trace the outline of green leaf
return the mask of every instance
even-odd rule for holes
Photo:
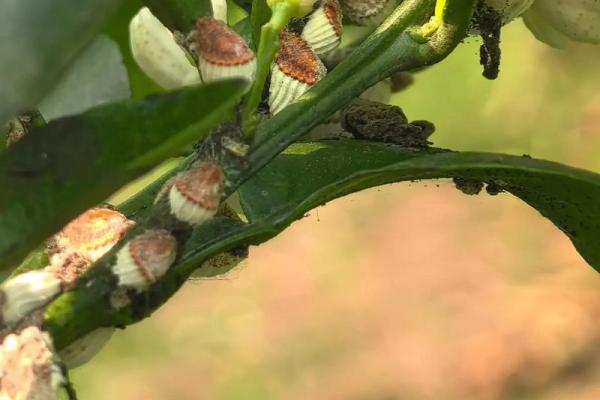
[[[176,154],[181,147],[193,143],[230,112],[241,96],[247,84],[239,79],[199,86],[148,98],[141,101],[127,101],[99,107],[77,116],[58,119],[31,133],[0,155],[0,270],[7,270],[44,239],[87,208],[102,201],[122,185],[138,176],[157,163]]]
[[[105,36],[101,35],[85,49],[71,66],[67,70],[62,79],[49,95],[45,97],[38,108],[47,122],[63,116],[78,114],[96,106],[107,103],[126,99],[130,97],[130,91],[127,72],[123,63],[119,48],[115,42]]]
[[[0,47],[2,51],[2,60],[0,69],[0,125],[21,110],[34,107],[52,87],[57,81],[60,75],[83,47],[91,41],[103,22],[119,4],[119,0],[81,0],[77,1],[65,0],[46,1],[32,0],[5,0],[0,3]]]
[[[208,259],[222,252],[253,244],[259,244],[273,237],[313,208],[343,195],[367,188],[392,182],[459,177],[489,182],[518,197],[536,209],[566,233],[586,260],[596,268],[600,268],[600,251],[595,240],[600,236],[600,175],[551,162],[531,159],[524,157],[485,153],[461,153],[438,149],[416,150],[373,143],[349,141],[293,144],[240,189],[240,197],[250,222],[245,224],[230,218],[218,217],[198,227],[183,248],[179,260],[158,283],[147,291],[134,296],[131,306],[117,311],[104,302],[114,288],[103,274],[104,268],[96,268],[92,271],[95,275],[86,280],[92,287],[85,284],[55,300],[46,310],[44,328],[51,333],[59,349],[100,326],[129,325],[147,317],[177,291],[191,273],[197,276],[211,276],[228,271],[233,265],[215,271],[202,264]],[[131,212],[151,202],[155,192],[169,176],[165,175],[138,196],[137,200],[127,202],[122,209]]]
[[[493,183],[529,204],[552,222],[568,236],[584,259],[593,267],[600,270],[600,247],[597,242],[600,237],[600,175],[551,162],[516,156],[484,153],[461,153],[432,149],[424,151],[416,151],[398,147],[353,141],[342,141],[329,143],[309,143],[293,145],[243,186],[240,193],[243,206],[252,224],[271,224],[271,230],[266,232],[267,236],[281,230],[313,208],[348,193],[391,182],[458,177]]]

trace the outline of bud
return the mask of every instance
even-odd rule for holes
[[[54,274],[48,271],[39,270],[24,273],[16,276],[6,281],[0,288],[1,318],[4,325],[9,326],[13,325],[33,311],[45,305],[61,292],[61,282]]]
[[[112,268],[113,272],[118,278],[119,286],[129,287],[142,290],[154,283],[163,276],[175,260],[177,251],[177,243],[174,237],[166,230],[149,230],[135,237],[124,245],[122,249],[118,251],[116,262]]]
[[[37,327],[28,327],[18,334],[8,334],[0,347],[0,400],[57,400],[60,387],[66,385],[66,380],[56,359],[50,337],[45,333],[41,332]]]
[[[185,51],[177,44],[171,32],[152,14],[148,8],[144,7],[132,19],[129,26],[131,48],[134,59],[141,69],[153,80],[163,88],[169,90],[196,84],[200,82],[198,71],[188,58]]]
[[[303,17],[312,11],[314,4],[318,1],[314,0],[267,0],[268,6],[272,9],[278,4],[282,3],[286,3],[293,8],[293,17]]]
[[[223,22],[209,17],[200,17],[196,23],[196,48],[198,56],[198,64],[203,82],[210,82],[230,78],[238,77],[253,81],[256,71],[256,59],[254,54],[240,35]]]
[[[326,68],[307,42],[300,37],[288,31],[282,31],[280,35],[280,48],[275,58],[275,61],[271,69],[271,79],[269,93],[269,102],[270,110],[273,115],[277,113],[294,101],[322,79],[326,74]]]
[[[226,0],[211,0],[212,9],[213,13],[213,17],[218,20],[222,21],[226,23],[227,21],[227,4]]]
[[[90,360],[102,349],[112,336],[116,328],[98,328],[73,342],[66,347],[59,351],[60,360],[70,369],[80,366],[86,363]]]
[[[396,6],[396,0],[341,0],[343,15],[347,17],[350,21],[362,26],[367,26],[376,27],[392,13]]]
[[[225,182],[225,176],[221,166],[211,161],[201,161],[176,177],[169,192],[169,204],[171,209],[171,213],[180,221],[193,225],[198,225],[212,218],[216,213],[220,204]]]
[[[505,24],[509,22],[523,14],[532,4],[535,0],[484,0],[483,4],[499,14],[502,19],[502,23]]]
[[[318,9],[311,14],[302,32],[302,37],[313,49],[317,55],[323,55],[338,47],[341,41],[342,27],[342,17],[339,0],[325,0]]]
[[[538,39],[554,47],[565,47],[570,40],[579,42],[600,44],[600,2],[596,0],[572,0],[568,2],[561,2],[554,0],[536,0],[533,5],[523,16],[524,21],[526,25]]]

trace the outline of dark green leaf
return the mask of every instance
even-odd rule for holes
[[[437,150],[417,151],[384,145],[349,141],[297,144],[292,146],[241,188],[241,197],[243,206],[252,223],[270,224],[273,230],[281,230],[309,210],[330,200],[348,193],[386,183],[411,180],[461,177],[492,183],[503,190],[511,193],[533,207],[552,222],[569,237],[583,258],[596,269],[600,270],[600,247],[597,242],[600,235],[600,175],[551,162],[531,159],[524,157],[482,153],[462,153]]]
[[[213,276],[228,270],[213,271],[203,265],[207,259],[225,251],[252,244],[259,244],[275,236],[314,207],[346,194],[373,186],[400,181],[459,177],[489,182],[522,199],[552,221],[566,233],[586,260],[597,269],[600,265],[600,250],[595,242],[600,233],[600,175],[546,161],[535,160],[523,157],[484,153],[459,153],[439,149],[417,150],[355,141],[295,144],[275,159],[255,177],[248,181],[240,190],[242,202],[251,221],[247,225],[226,217],[219,217],[197,228],[182,250],[180,259],[157,284],[135,298],[132,306],[118,311],[106,305],[98,306],[114,288],[100,279],[90,279],[95,282],[93,291],[84,286],[59,298],[46,310],[44,326],[54,337],[59,349],[101,325],[127,325],[145,318],[176,292],[194,269],[196,276]],[[127,208],[132,211],[150,202],[154,195],[142,192],[137,202],[128,202]],[[161,186],[164,177],[148,189],[152,191]],[[92,309],[96,318],[80,317],[89,314]],[[101,277],[101,268],[96,270]]]
[[[148,98],[142,101],[127,101],[93,109],[82,115],[55,120],[44,127],[34,131],[0,155],[0,247],[0,269],[8,269],[45,238],[87,208],[101,201],[125,183],[138,176],[157,163],[176,154],[180,148],[193,142],[204,134],[233,108],[246,86],[245,81],[224,81],[219,83],[199,86]]]
[[[80,0],[76,1],[66,0],[45,1],[33,0],[12,0],[0,2],[0,49],[2,49],[2,59],[0,69],[0,124],[23,109],[35,107],[38,103],[57,81],[60,75],[81,49],[91,41],[103,22],[119,4],[119,0]]]

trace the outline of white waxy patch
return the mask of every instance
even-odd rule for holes
[[[273,115],[277,114],[296,99],[310,89],[311,85],[299,81],[292,78],[287,75],[274,63],[271,70],[271,83],[269,101],[270,110]]]
[[[59,351],[59,355],[63,363],[70,369],[83,365],[93,358],[105,345],[113,335],[115,328],[108,328],[99,328],[78,339]]]
[[[364,26],[376,27],[382,23],[393,11],[397,5],[396,0],[341,0],[343,15],[353,22],[359,25]]]
[[[241,36],[223,22],[214,18],[202,17],[196,21],[196,48],[198,56],[198,64],[203,82],[211,82],[231,78],[242,78],[250,81],[254,81],[256,70],[256,57]]]
[[[171,213],[180,221],[193,225],[198,225],[212,218],[216,213],[220,204],[224,186],[225,176],[221,167],[217,164],[211,161],[203,161],[194,165],[188,170],[177,176],[173,183],[169,192],[169,202]]]
[[[188,58],[185,51],[177,44],[173,35],[151,12],[148,8],[144,7],[132,19],[129,27],[131,48],[134,59],[141,69],[153,80],[163,88],[169,90],[201,83],[198,71]]]
[[[148,230],[140,235],[136,236],[124,245],[122,249],[117,252],[116,262],[112,268],[114,274],[118,277],[119,285],[120,286],[143,290],[155,282],[165,274],[176,258],[177,250],[177,243],[174,237],[166,230]]]
[[[225,65],[218,65],[207,62],[204,58],[199,58],[199,67],[202,77],[203,82],[207,83],[226,79],[239,78],[243,78],[250,82],[254,80],[256,72],[256,59],[253,59],[245,64],[229,66]]]
[[[0,301],[2,304],[2,312],[1,319],[3,324],[7,326],[13,325],[30,314],[33,311],[45,305],[61,292],[61,282],[53,273],[42,270],[37,270],[24,273],[16,276],[8,280],[2,285],[0,295]]]
[[[338,0],[327,0],[322,3],[319,8],[311,14],[302,32],[302,38],[312,47],[316,54],[320,56],[329,52],[338,47],[341,41],[342,26],[342,22],[340,5]]]
[[[531,7],[523,16],[524,21],[527,26],[538,39],[554,47],[565,47],[569,41],[598,44],[600,43],[600,0],[571,0],[566,2],[553,0],[536,0]]]
[[[169,199],[173,215],[179,220],[190,224],[191,225],[198,225],[212,218],[216,213],[216,209],[210,209],[204,208],[190,201],[174,186],[172,186],[169,195]]]
[[[18,334],[8,334],[0,347],[0,399],[5,400],[59,400],[59,388],[65,385],[66,380],[56,358],[50,337],[36,327],[28,327]]]
[[[302,38],[287,31],[283,31],[280,36],[280,48],[271,69],[271,77],[269,93],[269,103],[271,114],[275,115],[302,95],[323,78],[326,74],[326,68],[308,43]]]

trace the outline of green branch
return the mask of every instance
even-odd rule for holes
[[[424,23],[433,12],[434,0],[407,0],[352,54],[301,99],[258,127],[257,142],[250,152],[246,165],[228,186],[225,197],[232,193],[283,150],[313,127],[320,123],[372,85],[399,70],[406,70],[433,64],[443,59],[464,38],[475,0],[447,0],[443,22],[425,43],[415,41],[408,31],[413,26]],[[147,291],[140,293],[129,293],[131,304],[117,311],[111,306],[110,297],[117,284],[109,268],[114,259],[115,252],[123,245],[123,241],[79,279],[74,289],[60,296],[46,309],[43,326],[53,335],[57,347],[61,348],[100,326],[124,326],[145,318],[177,291],[192,271],[209,258],[223,251],[260,241],[278,232],[277,223],[244,225],[227,218],[216,218],[181,237],[179,263],[173,266],[167,274]],[[139,214],[140,223],[124,240],[146,228],[164,225],[165,209],[159,205]]]

